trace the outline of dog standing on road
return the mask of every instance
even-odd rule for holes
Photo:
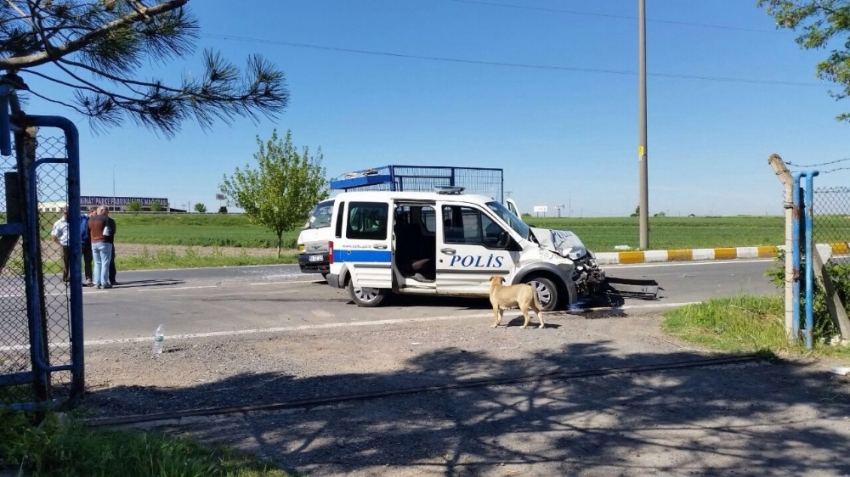
[[[528,310],[533,309],[540,322],[539,328],[544,328],[545,324],[542,312],[542,306],[538,300],[536,291],[529,284],[503,285],[505,279],[500,276],[491,276],[490,281],[490,301],[493,307],[494,319],[493,328],[497,327],[502,321],[503,310],[518,307],[521,311],[525,320],[521,328],[525,329],[528,325],[530,320]]]

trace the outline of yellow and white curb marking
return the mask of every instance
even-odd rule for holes
[[[682,262],[720,260],[769,258],[777,257],[779,250],[784,250],[784,245],[778,246],[768,246],[692,249],[661,250],[609,252],[595,253],[597,261],[600,265],[617,264],[653,263],[662,262]],[[815,245],[824,261],[835,255],[850,255],[850,243],[837,242],[839,243],[819,244]]]

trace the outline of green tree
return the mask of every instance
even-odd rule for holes
[[[127,210],[132,212],[136,212],[141,211],[142,206],[140,202],[139,201],[134,199],[130,201],[127,207]]]
[[[206,206],[202,203],[196,203],[194,206],[195,211],[199,213],[203,214],[207,212],[207,210]]]
[[[268,227],[276,234],[278,241],[278,258],[281,253],[283,232],[302,224],[316,203],[328,197],[328,184],[325,178],[325,170],[322,165],[323,155],[319,146],[315,157],[311,157],[307,147],[299,154],[291,140],[291,131],[287,131],[285,138],[281,141],[275,128],[270,139],[264,144],[257,135],[258,152],[254,154],[258,169],[252,169],[246,164],[244,172],[237,167],[232,177],[225,175],[220,189],[228,198],[228,203],[243,209],[251,222]]]
[[[155,200],[151,202],[150,209],[153,212],[160,212],[164,209],[160,201],[156,200]]]
[[[0,11],[0,69],[9,74],[3,78],[23,95],[29,94],[72,109],[89,119],[93,127],[121,126],[127,118],[136,123],[173,137],[184,121],[193,118],[205,129],[209,129],[217,118],[229,124],[235,115],[256,119],[258,112],[272,118],[288,105],[289,96],[282,73],[257,54],[249,58],[245,75],[214,51],[204,50],[200,72],[184,75],[178,84],[169,84],[159,79],[141,79],[149,75],[138,70],[146,64],[163,64],[193,55],[195,42],[199,36],[199,25],[187,6],[188,0],[5,0]],[[27,89],[22,81],[28,74],[71,91],[73,99],[65,98],[53,88]]]
[[[795,40],[804,49],[825,49],[832,40],[836,42],[828,57],[817,64],[817,78],[838,84],[842,89],[838,92],[829,91],[830,95],[838,101],[850,96],[850,41],[847,36],[850,32],[850,0],[757,0],[757,5],[775,18],[777,27],[794,30],[801,29],[801,33]],[[842,113],[836,118],[840,121],[850,121],[850,114]]]

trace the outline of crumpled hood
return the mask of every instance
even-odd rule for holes
[[[548,229],[531,227],[532,232],[542,248],[553,252],[563,257],[575,260],[582,258],[587,254],[587,250],[581,240],[573,233],[569,231]]]

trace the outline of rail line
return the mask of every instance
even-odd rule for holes
[[[354,401],[364,401],[413,394],[440,392],[461,389],[534,382],[629,374],[720,365],[727,365],[765,360],[764,354],[746,354],[733,356],[676,362],[663,364],[615,368],[605,368],[583,371],[542,373],[522,376],[489,378],[438,385],[421,386],[375,392],[347,394],[321,398],[312,398],[257,405],[213,407],[149,414],[86,419],[85,423],[90,426],[123,426],[142,423],[156,425],[179,424],[181,419],[192,417],[211,417],[295,409],[306,409]]]

